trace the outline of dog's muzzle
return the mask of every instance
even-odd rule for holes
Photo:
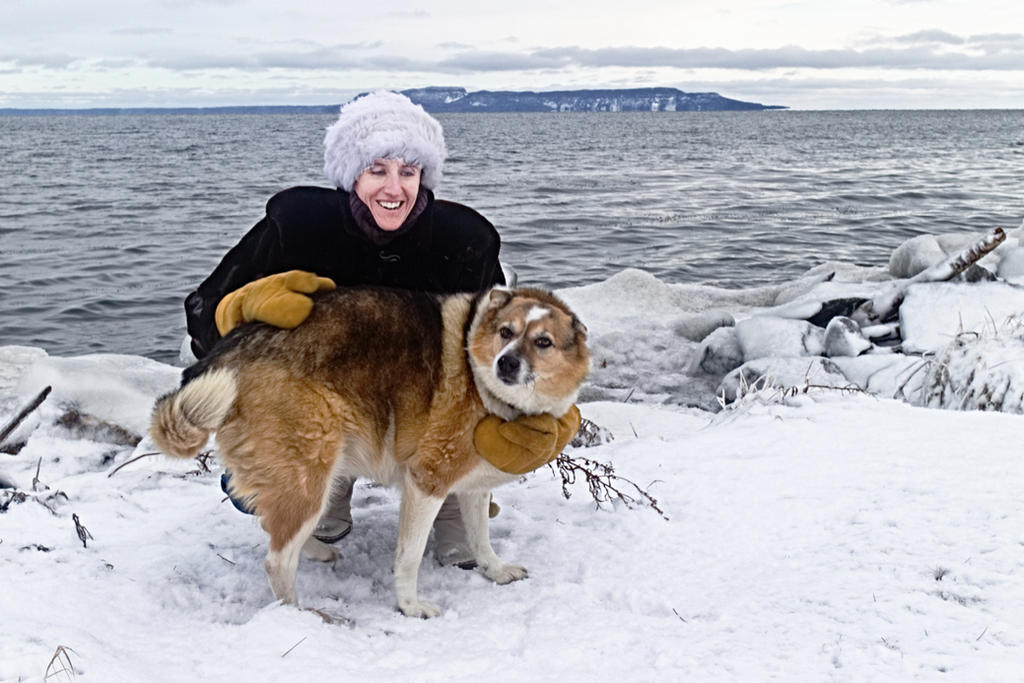
[[[509,385],[513,385],[519,382],[520,369],[522,364],[519,356],[513,353],[506,353],[498,358],[496,365],[498,379],[504,383]]]

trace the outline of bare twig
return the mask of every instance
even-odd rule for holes
[[[0,430],[0,446],[5,441],[29,414],[37,408],[46,398],[52,390],[52,386],[47,386]]]
[[[187,472],[186,475],[198,476],[212,472],[210,465],[215,456],[213,450],[208,450],[198,453],[194,458],[198,466],[197,469]]]
[[[108,474],[108,478],[112,477],[115,473],[124,467],[141,459],[145,457],[160,455],[158,452],[150,452],[141,454],[123,463],[114,469]]]
[[[304,636],[304,637],[280,656],[283,658],[286,656],[308,638]]]
[[[210,467],[210,462],[214,457],[213,451],[204,451],[198,454],[197,454],[195,458],[203,473],[209,473],[212,471]]]
[[[217,556],[226,562],[232,565],[236,565],[236,562],[233,561],[225,557],[219,553],[217,553]]]
[[[806,381],[801,393],[806,393],[811,389],[830,390],[842,392],[859,393],[867,395],[871,395],[870,392],[856,384],[852,383],[844,386],[840,386],[816,384],[815,385]]]
[[[32,487],[33,491],[40,491],[39,487],[41,483],[39,477],[41,465],[41,456],[37,463],[37,468],[34,477],[32,481]],[[50,488],[46,485],[42,485],[44,490],[48,490]]]
[[[82,542],[84,548],[87,547],[87,539],[92,541],[93,537],[86,527],[81,523],[77,514],[78,513],[73,513],[72,517],[76,527],[76,531],[79,538]]]
[[[569,487],[575,484],[578,477],[582,476],[587,486],[598,507],[618,499],[631,510],[643,503],[656,511],[666,522],[669,518],[659,506],[657,500],[645,490],[630,480],[615,474],[613,465],[581,457],[572,457],[562,453],[549,465],[555,467],[562,480],[562,494],[567,500],[572,496]]]

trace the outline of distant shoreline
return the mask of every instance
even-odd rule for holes
[[[38,109],[0,108],[0,117],[67,116],[117,116],[140,115],[310,115],[326,114],[336,115],[341,105],[326,106],[314,105],[306,107],[283,107],[268,105],[269,106],[205,107],[192,107],[188,108],[170,107],[162,108],[154,107],[124,108]],[[501,114],[516,113],[544,115],[549,114],[625,114],[648,113],[658,114],[719,113],[743,111],[793,111],[788,108],[779,107],[774,109],[756,110],[686,110],[674,112],[533,112],[490,111],[466,112],[431,112],[437,114]]]
[[[713,92],[688,93],[674,88],[647,88],[534,92],[530,91],[467,91],[464,87],[433,87],[402,90],[405,95],[431,113],[604,113],[647,112],[668,113],[682,111],[753,111],[789,109],[781,105],[766,105],[727,98]],[[239,105],[200,107],[94,107],[72,108],[49,107],[31,108],[0,108],[0,116],[176,114],[336,114],[342,104],[324,105]]]

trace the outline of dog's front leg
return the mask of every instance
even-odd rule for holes
[[[499,584],[505,584],[527,577],[527,568],[518,565],[505,564],[494,552],[489,539],[489,521],[488,510],[491,497],[489,491],[457,492],[457,496],[469,546],[478,565],[487,577]]]
[[[404,483],[400,508],[400,517],[394,569],[395,589],[399,608],[406,616],[426,618],[434,617],[440,614],[438,609],[429,604],[419,601],[417,593],[418,572],[422,559],[431,527],[444,499],[426,494],[407,475]]]

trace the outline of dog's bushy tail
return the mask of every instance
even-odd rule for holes
[[[155,405],[150,429],[150,436],[157,447],[164,453],[172,456],[186,458],[194,457],[207,441],[211,432],[217,430],[223,422],[237,395],[237,384],[234,372],[223,369],[212,369],[193,379],[176,391],[161,397]]]

